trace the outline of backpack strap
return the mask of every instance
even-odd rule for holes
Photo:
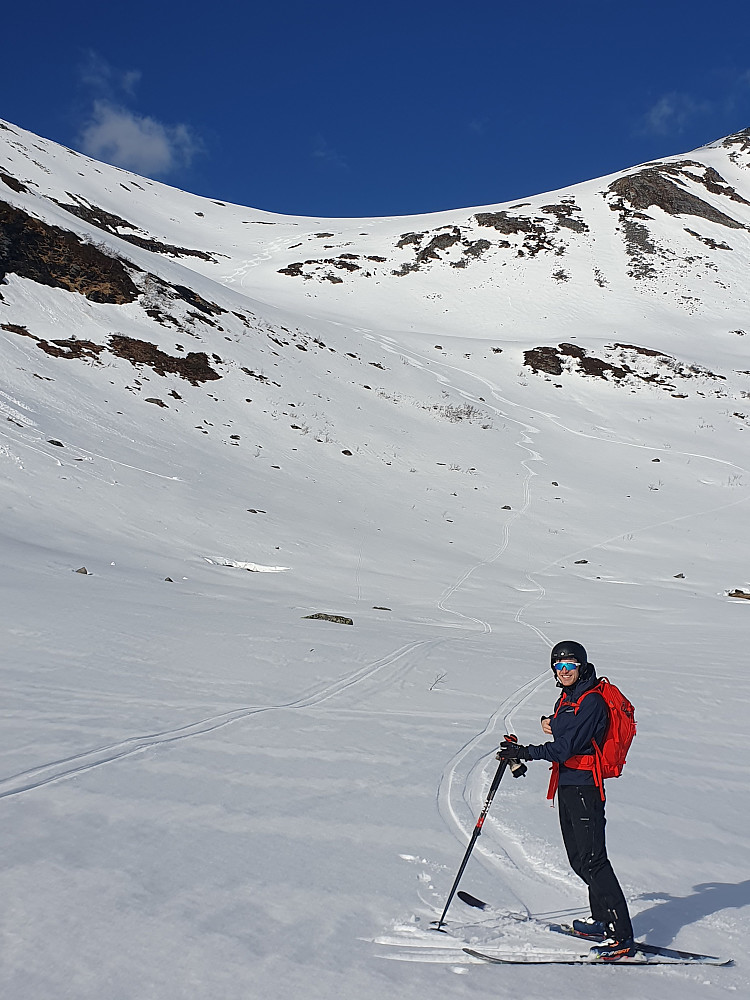
[[[602,801],[605,801],[604,785],[601,764],[601,751],[595,740],[591,740],[594,750],[594,754],[582,754],[574,755],[564,762],[565,766],[577,770],[591,770],[593,777],[594,783],[599,790]],[[554,762],[551,767],[551,775],[547,793],[547,799],[553,802],[559,785],[560,763]],[[577,713],[584,698],[591,693],[601,693],[602,679],[593,687],[584,692],[576,702],[572,703],[575,715]],[[554,719],[567,699],[567,695],[564,691],[553,716]]]

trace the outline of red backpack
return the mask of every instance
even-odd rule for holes
[[[584,697],[595,692],[602,696],[607,706],[609,714],[609,723],[601,749],[593,740],[594,753],[575,755],[564,762],[567,768],[592,770],[595,783],[600,792],[603,801],[605,797],[603,780],[612,777],[619,777],[626,762],[626,757],[636,732],[635,712],[634,707],[618,688],[605,677],[599,680],[598,684],[586,691],[576,702],[572,703],[576,714]],[[559,764],[553,763],[547,798],[554,799],[559,781]],[[566,702],[566,696],[564,692],[554,716]]]

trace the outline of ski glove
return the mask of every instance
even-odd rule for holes
[[[501,760],[521,760],[523,761],[531,759],[528,753],[527,747],[518,744],[506,737],[501,743],[496,755],[496,759]]]

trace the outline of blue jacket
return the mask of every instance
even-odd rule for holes
[[[593,753],[592,739],[601,747],[604,739],[609,721],[609,711],[603,698],[596,692],[583,699],[576,713],[572,706],[584,693],[599,682],[592,664],[591,671],[588,676],[580,679],[570,688],[564,690],[565,701],[556,716],[551,718],[553,740],[544,744],[527,746],[529,759],[560,763],[559,785],[595,785],[593,774],[590,770],[567,768],[563,763],[573,755]],[[563,699],[562,693],[555,706],[555,712]]]

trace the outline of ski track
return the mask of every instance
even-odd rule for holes
[[[511,732],[514,713],[549,679],[546,669],[512,692],[489,718],[484,728],[458,750],[445,767],[437,789],[437,807],[448,828],[453,830],[459,841],[467,842],[477,816],[476,793],[485,784],[484,771],[487,761],[498,742],[497,732],[501,721],[505,732]],[[437,606],[441,611],[458,616],[465,622],[480,626],[483,633],[493,631],[488,622],[451,610],[446,604],[477,571],[498,561],[510,545],[512,526],[525,515],[531,503],[531,481],[536,475],[530,463],[541,461],[541,455],[532,448],[533,436],[540,431],[530,424],[510,416],[498,406],[488,405],[500,417],[519,426],[520,436],[516,444],[528,454],[521,462],[524,473],[521,504],[503,524],[502,536],[494,552],[470,568],[442,594]],[[507,842],[490,847],[477,840],[476,850],[496,868],[505,869],[509,866],[521,876],[539,881],[540,875],[523,862],[528,860]],[[482,405],[477,394],[465,390],[440,372],[435,372],[432,360],[421,358],[397,346],[393,339],[370,337],[366,339],[379,340],[381,349],[400,356],[411,363],[434,374],[440,383],[476,405]],[[507,402],[499,397],[495,386],[485,380],[439,361],[441,367],[480,380],[498,401]],[[532,629],[549,646],[553,645],[542,631],[521,620],[524,609],[520,607],[515,616],[516,622]],[[506,879],[506,885],[524,912],[528,914],[529,910],[518,891],[511,888]]]
[[[242,708],[174,729],[133,737],[38,766],[0,780],[0,798],[15,796],[82,774],[104,765],[183,740],[204,735],[255,716],[276,711],[314,709],[332,699],[355,691],[360,697],[403,680],[418,652],[424,655],[442,643],[460,641],[467,635],[492,633],[490,622],[451,609],[448,604],[476,572],[500,560],[510,545],[513,525],[526,514],[531,504],[532,463],[542,461],[542,455],[531,446],[539,428],[510,414],[503,406],[548,420],[562,431],[607,444],[710,461],[743,472],[748,471],[731,462],[711,456],[614,439],[566,427],[555,414],[514,403],[502,396],[497,386],[481,376],[432,358],[423,357],[399,345],[393,338],[375,335],[361,328],[365,338],[379,343],[380,348],[433,375],[439,383],[473,404],[486,406],[504,420],[519,426],[520,435],[516,445],[528,454],[523,460],[522,501],[512,515],[503,521],[502,536],[493,552],[469,568],[444,591],[436,603],[437,610],[454,618],[454,622],[433,622],[429,626],[455,629],[463,634],[449,638],[413,641],[329,684],[278,705]],[[504,732],[512,731],[514,713],[550,679],[546,668],[511,692],[489,718],[484,728],[463,745],[445,765],[437,790],[437,805],[444,822],[460,842],[467,843],[488,783],[484,772],[496,746],[501,722]],[[531,916],[523,897],[526,882],[549,883],[553,873],[535,867],[521,844],[494,823],[485,832],[492,831],[491,843],[478,841],[475,849],[498,873],[522,912]],[[530,608],[545,598],[546,590],[536,577],[564,560],[591,552],[623,536],[625,530],[564,555],[524,575],[536,594],[515,611],[514,622],[532,630],[548,647],[553,645],[543,631],[524,619]],[[413,942],[408,959],[413,961],[461,962],[453,947],[433,947],[421,940]],[[633,528],[635,533],[702,516],[748,501],[750,492],[738,500]],[[490,393],[494,405],[460,386],[436,368],[479,383]],[[31,430],[33,422],[14,408],[24,405],[2,393],[0,412],[9,413]],[[224,284],[241,283],[249,268],[268,258],[270,254],[245,262]],[[358,602],[362,594],[361,575],[362,553],[360,548],[355,571],[355,587]],[[24,446],[62,464],[57,457],[25,440]],[[406,958],[403,938],[396,937],[390,944],[400,946],[400,957]],[[125,467],[173,481],[177,479],[132,466]],[[79,448],[83,454],[106,461],[114,460]]]
[[[508,422],[518,424],[521,433],[516,445],[529,454],[520,464],[525,472],[522,485],[523,496],[521,506],[504,524],[501,542],[493,554],[469,569],[437,601],[440,610],[480,626],[484,632],[492,632],[490,624],[449,609],[447,603],[477,570],[497,561],[509,547],[512,524],[525,515],[531,503],[531,482],[535,474],[530,463],[542,460],[542,456],[530,446],[540,429],[511,415],[500,406],[512,407],[546,419],[565,432],[618,447],[629,447],[653,453],[665,453],[717,463],[744,473],[748,470],[722,458],[691,452],[684,452],[587,433],[567,426],[554,414],[515,403],[502,396],[497,386],[480,376],[438,360],[417,355],[401,347],[391,338],[375,336],[362,330],[366,338],[375,342],[386,352],[397,354],[410,363],[434,374],[438,381],[477,406],[484,405]],[[546,669],[514,690],[490,717],[485,727],[460,748],[443,770],[437,791],[437,807],[443,819],[462,844],[468,843],[490,782],[484,772],[498,742],[498,724],[502,718],[504,733],[512,732],[514,713],[548,681],[549,675]],[[496,823],[490,823],[483,832],[492,832],[492,845],[477,839],[475,849],[500,875],[505,886],[527,916],[532,913],[524,900],[524,883],[568,882],[567,873],[556,873],[534,864],[522,844]],[[629,531],[625,528],[614,535],[564,555],[525,574],[525,578],[536,592],[533,598],[519,607],[514,616],[516,623],[532,630],[550,648],[552,643],[543,631],[524,619],[528,611],[545,597],[546,589],[534,576],[544,573],[562,561],[605,546]],[[737,500],[629,529],[635,533],[704,516],[749,501],[748,492]],[[437,366],[475,380],[487,388],[498,405],[487,404],[433,369]],[[433,951],[427,941],[412,948],[407,961],[456,961],[455,953]],[[403,939],[395,938],[390,944],[403,946]],[[399,955],[382,956],[407,958],[402,950]]]
[[[80,775],[95,768],[155,748],[210,733],[237,722],[265,713],[288,710],[301,710],[315,708],[336,697],[355,688],[359,694],[367,690],[366,682],[377,678],[377,688],[382,687],[383,677],[392,680],[408,668],[408,658],[418,650],[430,648],[445,640],[419,640],[411,642],[331,683],[289,702],[268,706],[242,708],[175,729],[135,737],[67,757],[32,768],[0,780],[0,799],[34,790],[64,779]]]
[[[124,463],[78,446],[69,444],[68,448],[73,448],[78,453],[76,457],[86,462],[92,462],[96,459],[124,468],[167,481],[184,482],[180,477],[167,475],[137,466]],[[55,452],[60,451],[54,445],[48,449],[36,446],[48,443],[46,439],[41,435],[33,441],[27,440],[16,441],[14,436],[12,440],[18,446],[23,447],[52,461],[61,467],[76,468],[75,459],[61,459]],[[89,468],[87,471],[96,481],[105,482],[109,485],[116,485],[116,481],[110,480],[93,472]],[[3,437],[11,441],[11,435],[6,432],[0,431]],[[36,425],[28,423],[24,429],[30,429]]]
[[[288,234],[268,243],[261,252],[239,264],[233,272],[218,279],[223,286],[231,286],[238,282],[240,287],[244,286],[245,278],[251,270],[260,264],[271,259],[277,252],[286,250],[292,235]]]

